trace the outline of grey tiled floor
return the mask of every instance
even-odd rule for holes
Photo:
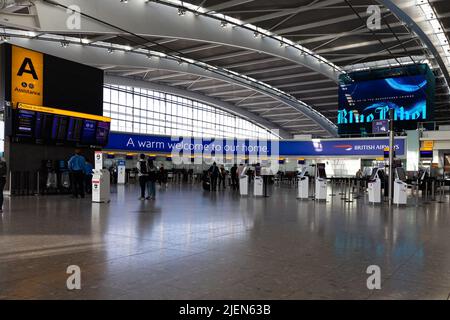
[[[242,198],[229,190],[206,194],[198,186],[171,186],[168,190],[159,192],[156,201],[138,201],[136,187],[128,186],[115,189],[110,204],[92,204],[88,199],[76,200],[61,196],[15,198],[6,201],[5,210],[0,220],[0,299],[447,299],[450,292],[450,204],[433,203],[425,207],[408,206],[403,208],[367,205],[365,198],[349,204],[334,196],[325,203],[295,200],[295,190],[288,187],[275,188],[270,198]],[[77,264],[82,269],[82,290],[69,292],[66,287],[66,267]],[[382,290],[368,291],[366,268],[372,264],[380,266],[382,273]]]

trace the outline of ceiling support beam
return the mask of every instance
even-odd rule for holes
[[[212,16],[202,15],[198,18],[191,12],[182,17],[178,17],[178,7],[151,1],[130,1],[125,8],[119,1],[103,0],[90,1],[82,0],[61,0],[55,1],[33,0],[33,7],[39,24],[33,23],[33,19],[14,21],[10,20],[0,13],[0,20],[6,26],[12,26],[27,30],[35,30],[38,25],[38,31],[56,34],[73,34],[75,30],[68,30],[66,9],[74,4],[82,8],[80,28],[76,30],[76,34],[82,36],[86,34],[105,34],[121,36],[137,35],[141,37],[187,40],[224,45],[248,51],[259,52],[305,66],[332,79],[337,83],[340,71],[338,67],[331,64],[320,63],[320,59],[310,55],[300,55],[298,49],[291,47],[280,47],[278,39],[270,37],[260,38],[255,38],[253,30],[238,26],[224,30],[218,23],[220,19]],[[321,5],[338,0],[323,0]],[[314,7],[299,8],[306,11]],[[134,43],[135,46],[141,43]]]
[[[444,60],[445,58],[445,53],[436,45],[437,43],[430,38],[428,34],[433,34],[430,31],[431,28],[426,21],[420,21],[421,15],[418,10],[422,10],[417,6],[415,1],[409,3],[403,0],[376,0],[390,10],[395,16],[405,23],[409,30],[415,33],[431,52],[444,75],[448,85],[450,85],[450,73]],[[428,27],[428,31],[424,29]]]
[[[255,1],[253,0],[231,0],[213,6],[207,7],[206,8],[207,11],[217,11],[215,12],[222,10],[235,6],[236,6],[250,2]]]
[[[247,23],[254,24],[258,22],[275,19],[281,17],[291,15],[318,9],[331,5],[342,2],[342,0],[323,0],[318,2],[313,1],[314,4],[303,6],[297,8],[281,10],[277,12],[264,15],[253,18],[247,19],[246,20]]]
[[[125,68],[131,66],[144,69],[155,69],[167,71],[176,73],[164,76],[164,80],[168,77],[176,77],[180,75],[188,75],[197,78],[199,77],[208,78],[222,82],[233,83],[240,87],[246,88],[239,92],[257,92],[278,101],[282,104],[290,106],[298,113],[300,112],[323,128],[330,136],[337,136],[337,127],[329,120],[310,106],[288,95],[245,77],[215,69],[209,70],[198,65],[185,62],[181,64],[174,60],[169,58],[161,57],[149,60],[145,54],[130,52],[119,54],[108,54],[104,47],[88,46],[84,46],[80,44],[72,44],[68,47],[64,48],[50,40],[15,38],[11,38],[11,43],[34,50],[57,56],[66,59],[90,65],[98,65],[115,66]],[[237,94],[238,90],[231,93]]]

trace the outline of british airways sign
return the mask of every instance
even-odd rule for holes
[[[388,139],[350,139],[346,140],[329,140],[299,141],[280,141],[280,155],[289,156],[341,156],[370,156],[379,157],[383,156],[385,148],[389,146],[389,142]],[[405,153],[405,138],[395,140],[394,148],[397,156],[403,156]]]

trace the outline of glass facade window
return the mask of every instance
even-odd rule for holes
[[[190,136],[199,137],[228,138],[271,139],[278,139],[278,137],[265,128],[223,110],[195,101],[172,95],[141,88],[113,85],[104,85],[104,116],[112,117],[111,130],[130,133]]]

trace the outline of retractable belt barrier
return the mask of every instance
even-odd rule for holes
[[[38,189],[37,184],[37,180],[35,174],[29,171],[14,171],[10,172],[10,176],[11,174],[10,183],[11,184],[9,187],[11,196],[25,196],[32,195],[36,194]]]

